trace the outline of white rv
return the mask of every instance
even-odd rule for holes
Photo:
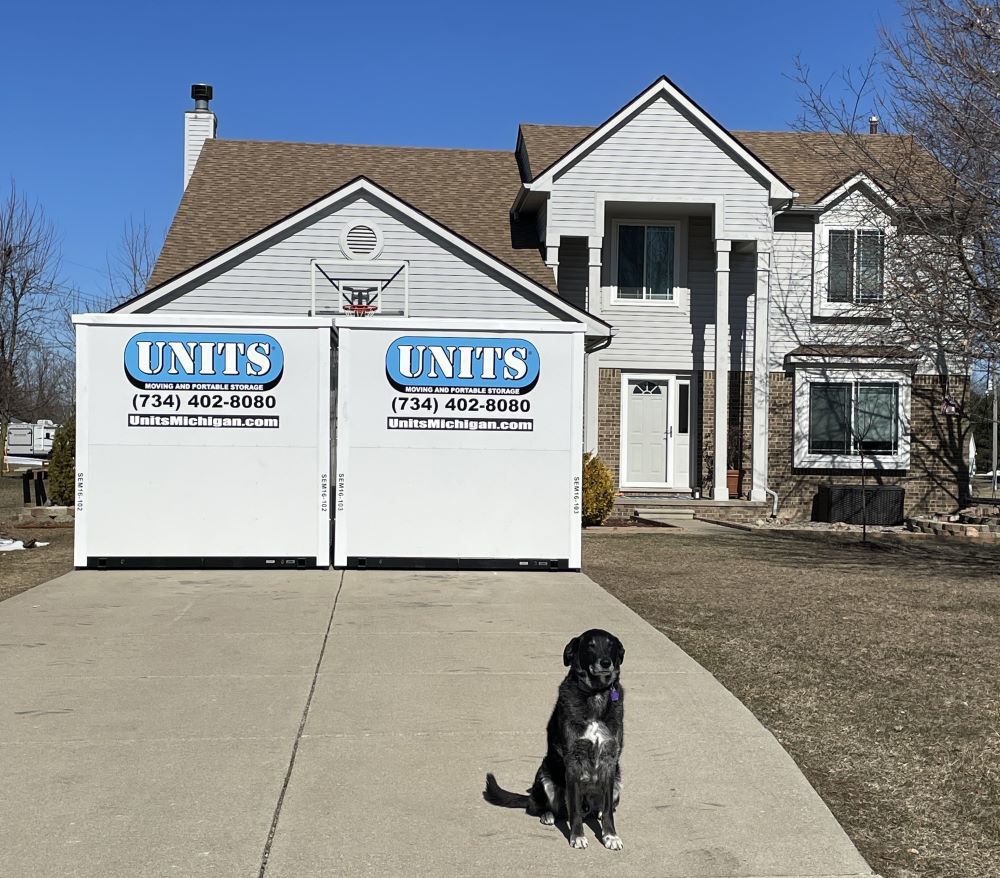
[[[35,423],[13,423],[8,427],[6,455],[10,457],[23,457],[46,458],[51,455],[55,433],[59,426],[49,420],[40,420]]]

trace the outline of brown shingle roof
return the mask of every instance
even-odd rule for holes
[[[521,184],[515,157],[511,152],[216,140],[207,141],[182,199],[150,279],[150,289],[204,261],[363,175],[543,286],[553,287],[552,273],[543,263],[532,222],[512,227],[509,211]]]
[[[854,358],[891,360],[904,359],[916,359],[918,355],[901,345],[830,344],[816,344],[814,345],[801,345],[788,353],[788,357]]]
[[[885,134],[852,136],[826,133],[733,131],[733,136],[794,186],[798,194],[797,203],[815,204],[846,180],[861,172],[867,173],[892,196],[903,202],[915,202],[913,186],[917,179],[926,180],[929,174],[940,178],[941,168],[907,136]]]
[[[592,126],[559,126],[522,123],[519,128],[528,161],[526,170],[527,174],[525,182],[535,179],[544,171],[596,129]]]
[[[544,264],[532,220],[512,224],[509,212],[523,182],[515,155],[511,152],[222,140],[207,140],[148,283],[153,288],[327,195],[363,175],[546,288],[555,288],[551,272]],[[870,163],[850,139],[796,132],[732,132],[735,137],[799,192],[798,203],[813,203]],[[926,170],[930,159],[903,136],[877,135],[860,138],[881,166],[873,175],[888,191],[912,185],[914,167]],[[595,129],[587,126],[522,125],[520,131],[525,147],[529,180],[539,175]]]

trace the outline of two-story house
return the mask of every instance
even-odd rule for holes
[[[583,321],[587,327],[585,447],[608,463],[624,496],[740,497],[759,503],[776,493],[785,514],[808,517],[819,484],[857,480],[863,461],[877,482],[905,486],[907,513],[954,508],[966,490],[959,423],[947,402],[966,377],[945,375],[925,353],[892,342],[891,321],[869,319],[885,283],[887,237],[897,232],[893,197],[858,163],[820,148],[820,134],[729,131],[666,78],[661,78],[595,128],[521,124],[513,152],[219,140],[208,87],[195,87],[196,107],[185,114],[184,194],[146,292],[119,311],[266,314],[328,313],[359,302],[376,311],[433,318],[462,316]],[[892,144],[892,137],[872,133],[871,148]]]

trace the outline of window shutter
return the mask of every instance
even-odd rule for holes
[[[829,234],[828,249],[829,254],[828,273],[828,301],[853,303],[854,232],[850,230],[831,230]]]

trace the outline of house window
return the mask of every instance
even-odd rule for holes
[[[677,431],[679,435],[688,435],[690,427],[690,386],[688,382],[678,382],[678,427]]]
[[[891,382],[845,382],[812,382],[809,386],[808,452],[812,454],[869,455],[895,455],[899,449],[899,385]]]
[[[885,236],[881,230],[873,229],[850,230],[844,229],[831,229],[829,235],[828,301],[832,302],[865,304],[881,301],[883,296]]]
[[[633,395],[659,395],[662,393],[661,384],[657,382],[653,382],[644,382],[634,383],[632,391]]]
[[[618,228],[617,245],[617,299],[632,300],[673,301],[675,280],[675,227],[670,225],[619,224]]]

